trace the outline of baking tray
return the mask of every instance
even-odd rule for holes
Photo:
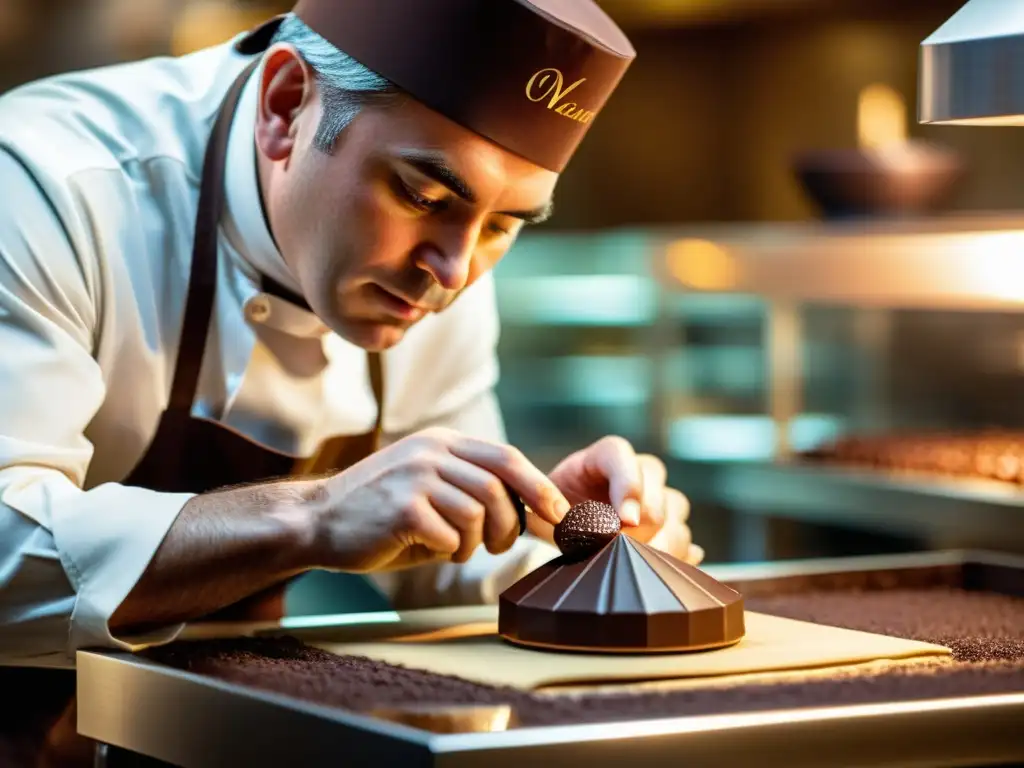
[[[98,742],[189,768],[231,765],[262,766],[465,766],[486,764],[490,768],[527,765],[604,767],[622,764],[660,766],[739,765],[741,761],[792,766],[833,765],[995,765],[1024,760],[1024,679],[1019,693],[888,703],[635,720],[610,723],[541,727],[516,727],[514,713],[495,708],[452,708],[450,716],[415,722],[413,713],[383,712],[371,716],[323,706],[167,667],[127,653],[80,651],[77,660],[79,732]],[[707,567],[707,572],[753,596],[812,589],[947,586],[1024,595],[1024,558],[981,552],[954,552]],[[292,618],[285,629],[301,638],[304,632],[322,636],[331,623],[326,617]],[[282,627],[251,625],[239,628],[241,634],[281,633]],[[359,616],[346,616],[342,623],[358,627]],[[364,617],[370,623],[386,620],[380,613]],[[461,732],[447,732],[456,721]]]

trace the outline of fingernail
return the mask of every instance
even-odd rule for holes
[[[705,550],[699,545],[692,544],[690,547],[689,556],[689,563],[693,565],[699,565],[703,560],[705,556]]]
[[[554,510],[559,522],[567,513],[571,507],[568,501],[565,498],[561,498],[554,503]]]
[[[625,522],[632,525],[639,525],[641,508],[639,502],[633,499],[629,499],[623,502],[620,514],[621,519]]]

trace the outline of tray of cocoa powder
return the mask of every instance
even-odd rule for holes
[[[136,653],[82,651],[78,656],[78,728],[82,734],[109,746],[184,766],[343,765],[501,766],[730,765],[1002,765],[1024,763],[1024,558],[988,552],[952,551],[907,555],[710,566],[703,570],[742,594],[747,609],[793,619],[940,644],[952,649],[951,657],[712,679],[680,686],[655,682],[535,692],[492,686],[353,656],[338,656],[309,645],[304,637],[323,636],[325,618],[292,619],[287,632],[247,628],[240,637],[185,641]],[[377,613],[366,617],[367,625],[388,621]],[[343,619],[350,629],[360,617]]]

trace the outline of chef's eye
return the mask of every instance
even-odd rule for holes
[[[395,190],[402,201],[411,207],[421,211],[428,212],[439,210],[444,206],[445,202],[443,199],[437,199],[422,193],[406,182],[400,177],[396,177],[394,183]]]

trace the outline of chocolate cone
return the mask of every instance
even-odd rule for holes
[[[554,649],[608,652],[686,651],[715,648],[736,643],[745,635],[743,597],[698,569],[620,533],[598,552],[580,561],[562,555],[530,573],[503,592],[499,598],[499,635],[513,643]]]

